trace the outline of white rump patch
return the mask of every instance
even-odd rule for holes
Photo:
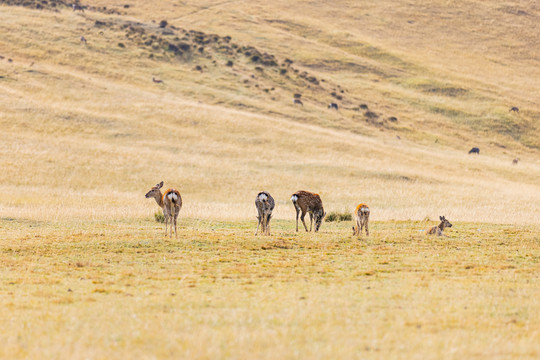
[[[366,207],[363,207],[359,210],[364,213],[369,213],[370,211],[370,209]]]
[[[168,199],[172,201],[172,202],[176,202],[178,199],[178,197],[176,193],[172,192],[167,195]]]
[[[293,195],[290,200],[293,202],[296,202],[298,200],[298,196],[297,195]]]
[[[259,198],[261,201],[265,201],[269,198],[264,194],[259,194]]]

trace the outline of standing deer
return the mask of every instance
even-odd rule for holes
[[[297,104],[303,106],[303,104],[301,100],[299,99],[294,99],[293,102],[293,104]]]
[[[275,203],[273,198],[268,192],[262,191],[257,196],[255,200],[255,204],[258,211],[258,224],[257,229],[255,235],[257,235],[260,224],[261,228],[263,234],[270,235],[270,222]]]
[[[166,228],[165,230],[165,234],[167,237],[167,232],[168,222],[170,221],[171,225],[169,230],[172,238],[173,223],[174,225],[175,238],[177,235],[177,218],[180,210],[182,206],[182,199],[180,194],[178,190],[172,189],[167,189],[163,195],[160,190],[163,186],[163,181],[151,188],[151,190],[144,196],[147,198],[154,198],[159,206],[163,209],[163,213],[164,215]]]
[[[438,236],[446,236],[442,233],[446,227],[452,227],[452,225],[444,216],[440,216],[441,223],[437,226],[432,227],[427,231],[426,235],[431,235],[435,234]]]
[[[517,107],[510,107],[512,108],[508,111],[510,112],[514,112],[519,113],[519,108]]]
[[[520,159],[518,158],[514,158],[512,161],[513,166],[514,165],[517,165]]]
[[[313,220],[315,218],[315,227],[314,231],[317,232],[321,225],[322,221],[326,214],[323,208],[322,201],[319,195],[306,191],[298,191],[292,195],[291,199],[296,210],[296,230],[298,233],[298,219],[300,211],[302,212],[300,217],[307,233],[308,230],[306,225],[304,219],[306,212],[310,215],[310,231],[312,230]]]
[[[353,232],[353,236],[356,235],[360,236],[365,225],[366,236],[369,236],[369,231],[368,226],[370,211],[369,207],[365,204],[360,204],[356,207],[355,212],[356,226],[352,226]]]

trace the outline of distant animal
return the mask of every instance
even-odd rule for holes
[[[158,184],[150,189],[150,191],[144,196],[147,198],[154,198],[157,203],[163,210],[165,221],[165,237],[168,233],[167,230],[169,220],[170,222],[170,234],[172,238],[173,224],[174,228],[175,236],[177,236],[177,218],[182,206],[182,199],[179,191],[175,189],[171,188],[167,190],[162,194],[160,189],[163,187],[163,181]]]
[[[508,111],[510,112],[514,112],[519,113],[519,108],[517,107],[513,107]]]
[[[361,203],[356,207],[354,215],[356,220],[356,226],[352,226],[353,232],[353,236],[356,235],[360,236],[364,227],[366,232],[366,236],[369,236],[369,231],[368,227],[370,211],[369,207],[365,204]]]
[[[82,43],[87,44],[87,41],[84,36],[81,36],[80,40]]]
[[[432,235],[436,234],[437,236],[441,236],[445,235],[443,233],[444,229],[448,227],[448,228],[452,227],[452,224],[444,217],[446,216],[440,216],[441,223],[437,226],[432,227],[425,233],[428,235]]]
[[[258,235],[259,226],[261,226],[261,230],[263,234],[270,235],[270,222],[272,214],[275,204],[273,197],[266,191],[261,191],[257,196],[255,200],[255,204],[258,212],[258,222],[257,229],[255,235]]]
[[[338,110],[338,104],[334,103],[330,103],[328,106],[329,109],[333,109]]]
[[[480,151],[478,147],[473,147],[469,152],[469,154],[478,154],[479,156]]]
[[[518,158],[514,158],[512,161],[513,166],[514,165],[517,165],[520,159]]]
[[[163,83],[163,81],[159,79],[157,79],[154,77],[152,77],[153,82],[156,83]]]
[[[318,194],[313,193],[306,191],[298,191],[292,195],[291,200],[296,210],[296,230],[298,233],[298,218],[301,211],[300,219],[301,219],[307,233],[308,230],[304,220],[306,213],[309,213],[310,217],[310,227],[309,231],[311,231],[313,224],[313,220],[315,220],[315,226],[314,231],[317,232],[322,224],[322,221],[326,214],[324,211],[321,198]]]
[[[84,6],[79,5],[81,4],[74,4],[76,3],[72,4],[73,11],[78,11],[76,10],[83,12],[84,12]]]
[[[299,99],[294,99],[293,103],[296,104],[303,106],[303,104],[301,100]]]

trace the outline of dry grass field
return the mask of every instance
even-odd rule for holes
[[[395,2],[333,1],[100,1],[80,2],[86,11],[76,11],[57,0],[0,0],[0,307],[0,358],[308,358],[499,359],[540,357],[540,221],[540,26],[540,7],[535,0]],[[295,233],[291,194],[301,189],[320,193],[326,212],[350,213],[360,201],[372,209],[369,238],[352,238],[351,222],[324,222],[318,234]],[[155,222],[156,203],[143,195],[160,180],[181,191],[184,203],[180,214],[178,239],[163,237],[164,225]],[[255,237],[255,195],[265,189],[276,199],[272,237]],[[454,224],[445,237],[426,237],[423,232],[443,214]],[[480,147],[480,155],[467,155],[472,146]],[[338,111],[327,107],[332,101],[339,105]],[[292,103],[300,95],[303,106]]]

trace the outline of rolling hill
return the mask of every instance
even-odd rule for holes
[[[461,2],[458,7],[443,1],[396,4],[385,0],[377,2],[331,2],[194,1],[149,3],[144,1],[93,1],[80,3],[82,12],[61,1],[0,1],[0,95],[0,124],[3,135],[0,151],[1,217],[45,220],[122,218],[152,216],[156,206],[143,198],[145,191],[159,181],[179,188],[186,200],[181,216],[216,219],[243,219],[255,217],[254,200],[257,190],[269,190],[277,200],[276,218],[286,219],[294,216],[289,197],[298,188],[320,192],[326,209],[349,212],[361,201],[371,204],[374,220],[435,218],[443,214],[454,220],[508,223],[536,223],[540,204],[540,99],[540,43],[540,7],[535,1]],[[481,148],[480,157],[466,154],[473,145]],[[513,167],[512,159],[519,157],[520,163]],[[292,103],[296,96],[304,106]],[[327,108],[335,102],[339,110]],[[520,112],[508,111],[516,105]]]

